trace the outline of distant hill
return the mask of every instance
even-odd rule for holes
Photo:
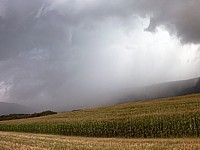
[[[13,103],[0,102],[0,115],[15,114],[25,113],[29,113],[31,112],[30,108],[25,107],[25,106]]]
[[[119,103],[123,103],[137,101],[155,99],[166,98],[170,97],[188,95],[186,94],[191,94],[200,93],[200,78],[195,78],[193,79],[185,80],[169,82],[152,85],[138,88],[130,90],[130,89],[122,95],[121,96],[119,99]]]

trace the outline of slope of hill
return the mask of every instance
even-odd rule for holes
[[[35,118],[16,120],[8,121],[4,121],[0,122],[0,131],[11,131],[26,132],[41,133],[52,134],[80,136],[103,137],[123,137],[146,138],[154,138],[158,137],[160,138],[175,137],[200,137],[200,94],[194,94],[196,95],[191,95],[164,99],[140,102],[131,103],[98,108],[58,114],[50,116]]]
[[[30,113],[31,111],[30,109],[22,105],[17,104],[13,103],[0,102],[0,115],[15,114],[26,113]]]
[[[157,84],[143,87],[140,87],[136,89],[130,89],[125,92],[124,93],[119,99],[118,103],[123,103],[137,101],[153,99],[157,99],[170,97],[188,95],[186,94],[191,94],[200,93],[200,78],[196,78],[192,79],[179,81],[176,81],[164,83]]]

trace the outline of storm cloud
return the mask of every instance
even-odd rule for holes
[[[179,0],[82,0],[4,0],[0,0],[0,101],[14,102],[40,109],[44,109],[48,108],[60,111],[81,108],[90,107],[107,104],[111,102],[119,91],[129,88],[168,81],[190,78],[199,76],[200,58],[199,46],[200,42],[200,0],[194,0],[187,1]]]

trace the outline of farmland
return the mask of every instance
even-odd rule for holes
[[[107,107],[103,107],[94,109],[82,110],[73,112],[61,113],[54,115],[36,118],[22,119],[16,120],[4,121],[0,122],[0,131],[5,131],[24,132],[35,133],[50,134],[72,136],[95,137],[105,137],[109,138],[113,137],[124,138],[187,138],[193,138],[200,137],[200,94],[194,94],[196,95],[191,95],[171,98],[132,103],[116,105]]]
[[[145,150],[165,150],[169,149],[178,150],[192,150],[190,149],[196,150],[200,149],[200,139],[132,139],[110,138],[93,138],[73,137],[49,135],[48,135],[21,133],[14,133],[0,132],[0,149],[3,150],[11,150],[16,149],[14,150],[30,149],[37,150],[58,149],[62,149],[75,150],[79,149],[90,150],[102,150],[100,149],[109,150]]]

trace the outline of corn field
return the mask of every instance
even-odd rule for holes
[[[107,107],[103,107],[95,109],[85,110],[74,112],[63,113],[50,116],[36,118],[24,119],[8,121],[4,121],[0,122],[0,131],[9,131],[22,132],[37,133],[52,134],[72,136],[99,137],[110,137],[143,138],[173,138],[200,137],[200,94],[187,96],[159,100],[149,101],[133,103],[118,105]]]

